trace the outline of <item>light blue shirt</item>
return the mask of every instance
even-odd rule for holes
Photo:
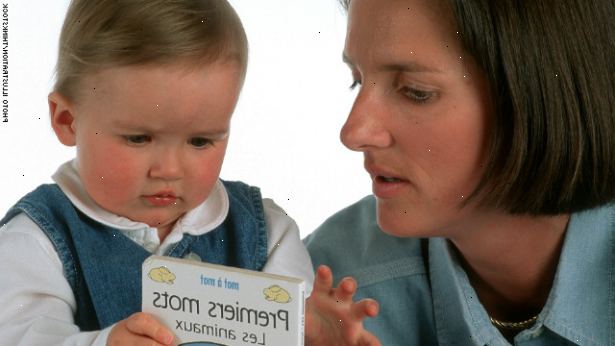
[[[377,318],[366,320],[365,326],[379,338],[383,345],[511,345],[492,324],[448,242],[441,238],[421,239],[392,237],[382,232],[376,224],[375,198],[369,196],[339,212],[329,219],[305,240],[314,265],[326,264],[332,268],[336,282],[344,276],[353,276],[358,282],[357,299],[372,297],[380,302],[380,312]],[[535,324],[517,335],[513,345],[615,345],[615,204],[573,214],[570,218],[555,278],[548,299]]]

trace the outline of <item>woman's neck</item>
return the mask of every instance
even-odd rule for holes
[[[540,312],[545,304],[552,286],[562,246],[569,215],[561,215],[550,217],[513,216],[512,215],[492,215],[464,232],[456,232],[461,236],[449,238],[460,253],[461,262],[481,302],[491,317],[504,321],[521,321],[534,316]]]

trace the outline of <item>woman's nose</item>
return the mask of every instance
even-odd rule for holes
[[[153,161],[151,165],[149,174],[151,178],[154,178],[168,180],[176,180],[182,178],[183,174],[183,170],[181,160],[181,150],[173,148],[163,148],[162,150],[158,150],[154,155]]]
[[[359,92],[349,115],[341,130],[340,137],[343,144],[352,151],[364,151],[370,148],[384,148],[392,144],[392,138],[387,126],[388,113],[385,106],[374,91],[370,91],[364,88]]]

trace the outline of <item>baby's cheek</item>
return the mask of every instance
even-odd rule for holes
[[[219,177],[219,169],[214,166],[209,166],[208,169],[199,168],[191,169],[185,178],[186,185],[184,191],[191,193],[191,202],[198,205],[208,197],[217,181]]]
[[[142,173],[139,168],[138,160],[134,157],[120,150],[114,150],[112,146],[108,146],[96,151],[92,156],[85,159],[81,168],[82,179],[86,181],[90,191],[90,194],[99,199],[98,203],[103,205],[105,200],[113,200],[118,199],[134,190],[139,185],[137,176]]]
[[[197,176],[195,175],[186,181],[187,183],[185,189],[185,191],[189,192],[194,203],[198,204],[206,199],[212,191],[215,184],[219,176],[207,175],[203,175]]]
[[[109,146],[100,151],[99,157],[102,159],[95,163],[96,164],[98,171],[107,175],[114,180],[117,180],[118,183],[125,180],[130,180],[130,177],[136,175],[140,169],[139,158],[135,155],[131,155],[131,153],[117,148],[113,146]]]

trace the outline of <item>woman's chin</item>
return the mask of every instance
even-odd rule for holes
[[[431,236],[430,232],[425,229],[424,225],[420,225],[417,220],[408,215],[392,214],[378,211],[377,218],[377,223],[380,229],[386,234],[397,237],[415,237],[413,238],[427,237]]]

